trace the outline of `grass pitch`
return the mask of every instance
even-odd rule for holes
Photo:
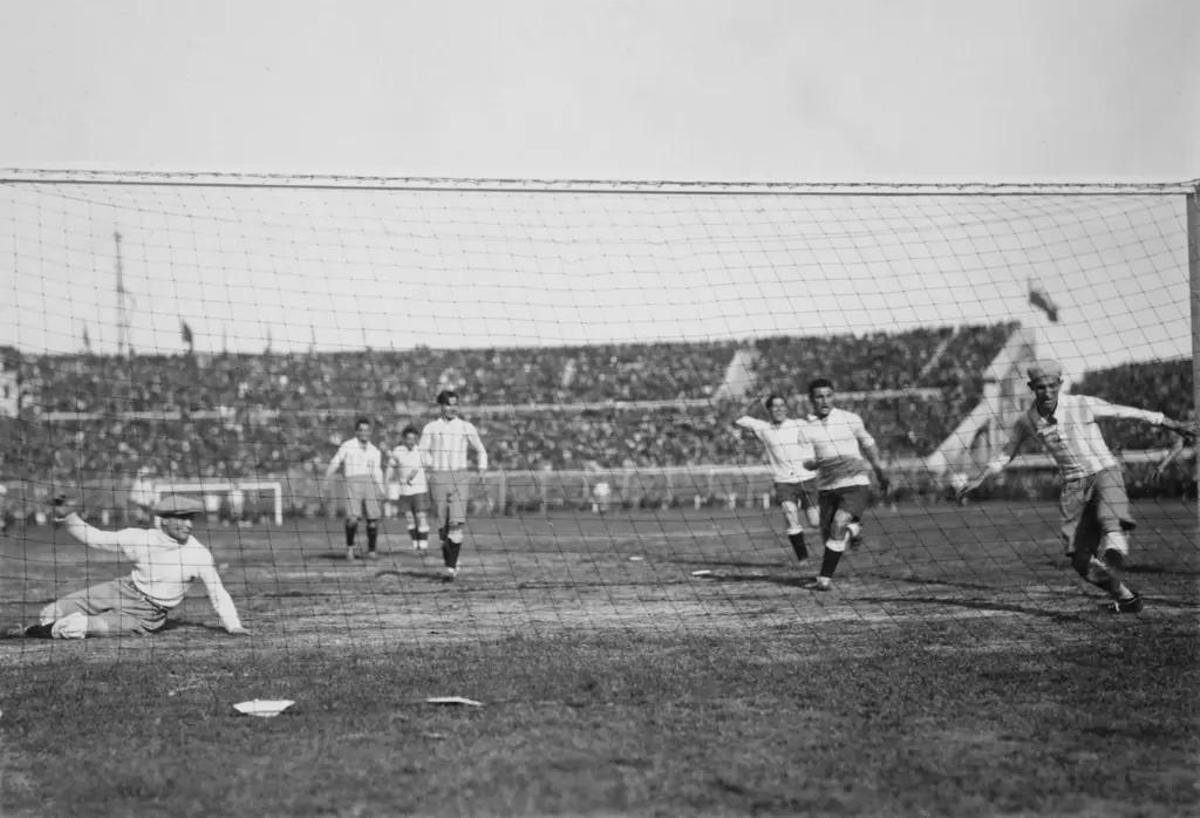
[[[1196,690],[1200,690],[1195,507],[1141,504],[1130,582],[1148,598],[1142,616],[1113,616],[1074,578],[1057,540],[1053,506],[988,504],[875,509],[867,520],[868,544],[845,557],[832,593],[803,589],[817,566],[796,567],[773,512],[708,510],[475,518],[457,583],[442,583],[436,563],[410,555],[402,527],[391,521],[380,561],[346,563],[337,522],[291,523],[279,529],[198,528],[254,636],[240,639],[222,633],[199,588],[175,613],[172,629],[150,638],[69,642],[0,641],[0,815],[745,815],[1198,815]],[[129,570],[111,555],[86,549],[47,529],[18,530],[0,545],[0,614],[15,625],[54,596]],[[231,704],[250,698],[293,698],[297,705],[273,720],[238,716]],[[482,708],[433,706],[424,699],[449,694],[480,700]]]

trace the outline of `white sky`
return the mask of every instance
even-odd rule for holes
[[[754,2],[551,2],[31,2],[8,0],[0,74],[0,167],[327,173],[409,176],[774,181],[1179,181],[1200,176],[1200,3],[1183,0],[1044,2]],[[1060,243],[972,263],[961,242],[979,242],[978,213],[912,210],[887,217],[913,222],[919,243],[950,242],[929,296],[911,294],[924,263],[862,265],[908,244],[858,229],[863,207],[831,216],[806,203],[789,243],[770,245],[767,234],[794,213],[786,207],[755,215],[721,204],[705,217],[675,203],[667,225],[612,214],[611,203],[543,202],[497,218],[494,203],[473,199],[456,216],[427,201],[247,198],[229,203],[244,234],[240,245],[215,218],[223,203],[215,193],[79,191],[83,210],[54,193],[37,204],[0,188],[0,276],[12,276],[0,309],[0,341],[31,351],[79,349],[78,326],[88,324],[95,345],[114,342],[111,231],[126,235],[126,271],[138,302],[133,339],[140,349],[177,351],[180,315],[197,330],[197,347],[259,345],[269,329],[276,346],[409,346],[417,336],[429,343],[573,343],[582,324],[588,337],[721,337],[794,329],[812,307],[794,292],[854,280],[879,294],[878,303],[821,310],[818,326],[829,331],[1033,316],[1022,307],[1024,279],[1035,268],[1078,329],[1046,337],[1060,352],[1109,360],[1187,352],[1186,257],[1179,209],[1109,203],[1099,217],[1064,213],[1051,228],[1024,212],[1015,226],[988,228],[1001,244],[1051,230]],[[425,321],[426,310],[396,301],[394,267],[402,257],[411,290],[434,276],[460,275],[480,300],[458,308],[469,330],[462,338]],[[439,265],[419,262],[421,229],[471,223]],[[547,243],[487,245],[487,231],[525,231],[549,219]],[[358,279],[344,311],[360,319],[322,320],[321,308],[340,296],[349,269]],[[390,255],[352,231],[387,214]],[[308,229],[301,247],[264,224],[291,212],[288,230]],[[224,276],[255,287],[237,298],[213,297]],[[304,267],[310,251],[331,258],[350,244],[337,269]],[[455,266],[475,240],[493,255],[477,265]],[[669,243],[669,263],[652,253],[637,261],[641,241]],[[787,299],[743,296],[781,287],[793,290]],[[859,244],[850,260],[836,249],[839,236]],[[616,283],[644,294],[632,301],[613,295]],[[1088,260],[1089,249],[1110,242],[1119,250]],[[1132,286],[1134,304],[1114,320],[1112,302],[1127,302]],[[1114,324],[1143,328],[1134,345]],[[213,251],[239,246],[244,265]],[[183,208],[186,225],[161,210]],[[1112,239],[1131,220],[1144,226]],[[548,269],[577,259],[569,272]],[[831,246],[811,250],[821,234]]]

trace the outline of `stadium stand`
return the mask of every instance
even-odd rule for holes
[[[746,401],[715,398],[721,378],[738,345],[725,342],[612,345],[558,348],[376,351],[178,356],[24,356],[20,361],[22,416],[4,422],[1,471],[12,477],[56,476],[77,481],[130,475],[143,465],[174,478],[238,479],[268,475],[316,474],[344,435],[351,415],[364,412],[379,421],[379,442],[390,443],[402,425],[428,415],[430,396],[443,387],[459,389],[489,445],[494,466],[503,470],[558,470],[668,467],[701,464],[744,465],[760,463],[760,453],[730,427]],[[757,394],[778,390],[800,397],[809,378],[834,372],[844,406],[861,413],[889,459],[927,456],[979,400],[984,372],[1017,324],[929,328],[889,334],[765,338],[749,344]],[[1190,361],[1130,365],[1086,374],[1075,387],[1079,391],[1184,417],[1190,412]],[[1116,449],[1166,446],[1162,437],[1140,425],[1116,424],[1110,437]],[[914,389],[939,389],[940,400]]]

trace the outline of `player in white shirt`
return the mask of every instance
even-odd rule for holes
[[[867,431],[861,417],[856,413],[836,408],[834,404],[834,388],[831,380],[820,378],[809,383],[808,396],[814,410],[805,429],[814,451],[814,459],[806,464],[816,468],[821,529],[825,547],[820,571],[811,587],[824,591],[831,589],[833,575],[845,549],[861,542],[861,516],[868,506],[870,481],[868,465],[873,469],[882,492],[887,495],[889,483],[874,439]]]
[[[355,423],[355,437],[343,442],[326,469],[326,480],[330,479],[341,469],[344,473],[344,495],[346,557],[349,562],[355,560],[355,542],[359,519],[366,518],[368,558],[374,559],[377,555],[376,551],[381,513],[381,501],[385,494],[381,452],[370,440],[372,428],[371,421],[365,417],[358,417]]]
[[[191,534],[193,517],[203,512],[202,503],[191,498],[168,495],[153,507],[154,514],[161,518],[160,527],[149,529],[134,527],[104,532],[86,523],[62,497],[55,500],[55,519],[72,537],[90,547],[120,553],[135,563],[132,572],[127,576],[78,591],[45,606],[40,613],[40,624],[24,629],[25,636],[65,639],[155,633],[165,625],[169,611],[181,604],[191,582],[197,578],[204,583],[212,605],[224,629],[231,634],[246,634],[235,606],[219,577],[211,552]]]
[[[1123,583],[1118,573],[1130,553],[1127,532],[1134,528],[1121,467],[1105,443],[1096,420],[1103,418],[1135,419],[1172,430],[1187,439],[1195,440],[1197,427],[1167,418],[1161,413],[1112,404],[1098,398],[1060,393],[1063,368],[1055,361],[1037,361],[1026,370],[1034,397],[1033,406],[1017,421],[1002,452],[959,492],[960,498],[979,487],[988,477],[1000,473],[1010,463],[1026,440],[1037,440],[1050,453],[1060,470],[1063,483],[1060,497],[1061,535],[1077,573],[1087,581],[1110,594],[1115,613],[1139,613],[1144,607],[1142,597]]]
[[[459,417],[459,396],[452,390],[444,390],[437,395],[437,402],[440,408],[440,417],[426,424],[422,431],[419,444],[427,468],[431,499],[437,519],[447,580],[453,580],[457,576],[459,556],[463,542],[470,483],[468,448],[474,451],[477,469],[481,474],[486,471],[488,463],[487,454],[478,432],[473,424]]]
[[[390,499],[394,488],[394,501],[403,513],[414,552],[423,557],[427,555],[429,530],[428,513],[430,505],[428,486],[422,452],[419,445],[420,432],[411,425],[402,430],[402,442],[390,451],[386,475]]]
[[[805,421],[789,417],[785,398],[778,394],[772,394],[761,400],[757,399],[748,406],[745,413],[733,422],[737,427],[750,431],[761,441],[772,472],[775,498],[785,517],[788,538],[798,561],[804,561],[808,555],[801,512],[805,515],[810,526],[816,528],[819,524],[818,506],[815,473],[804,467],[803,463],[813,458],[813,449],[804,432]],[[763,420],[750,414],[761,404],[765,408],[770,420]]]

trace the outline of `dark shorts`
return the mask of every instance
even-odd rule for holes
[[[1061,535],[1069,551],[1081,551],[1088,554],[1095,554],[1105,533],[1131,530],[1137,526],[1130,514],[1128,498],[1121,470],[1115,467],[1064,483],[1060,497]]]
[[[430,498],[428,492],[422,492],[418,494],[401,494],[395,502],[399,513],[414,513],[412,514],[427,512],[430,508]]]
[[[854,485],[845,487],[820,491],[818,495],[820,525],[822,536],[826,540],[830,539],[835,515],[840,509],[850,515],[854,521],[858,521],[869,505],[869,487],[865,485]]]
[[[818,495],[815,478],[798,483],[774,482],[774,491],[776,503],[781,505],[786,502],[794,503],[804,510],[818,506]]]
[[[457,471],[433,471],[428,474],[431,503],[440,529],[448,524],[463,524],[466,520],[467,504],[472,473],[466,469]]]

